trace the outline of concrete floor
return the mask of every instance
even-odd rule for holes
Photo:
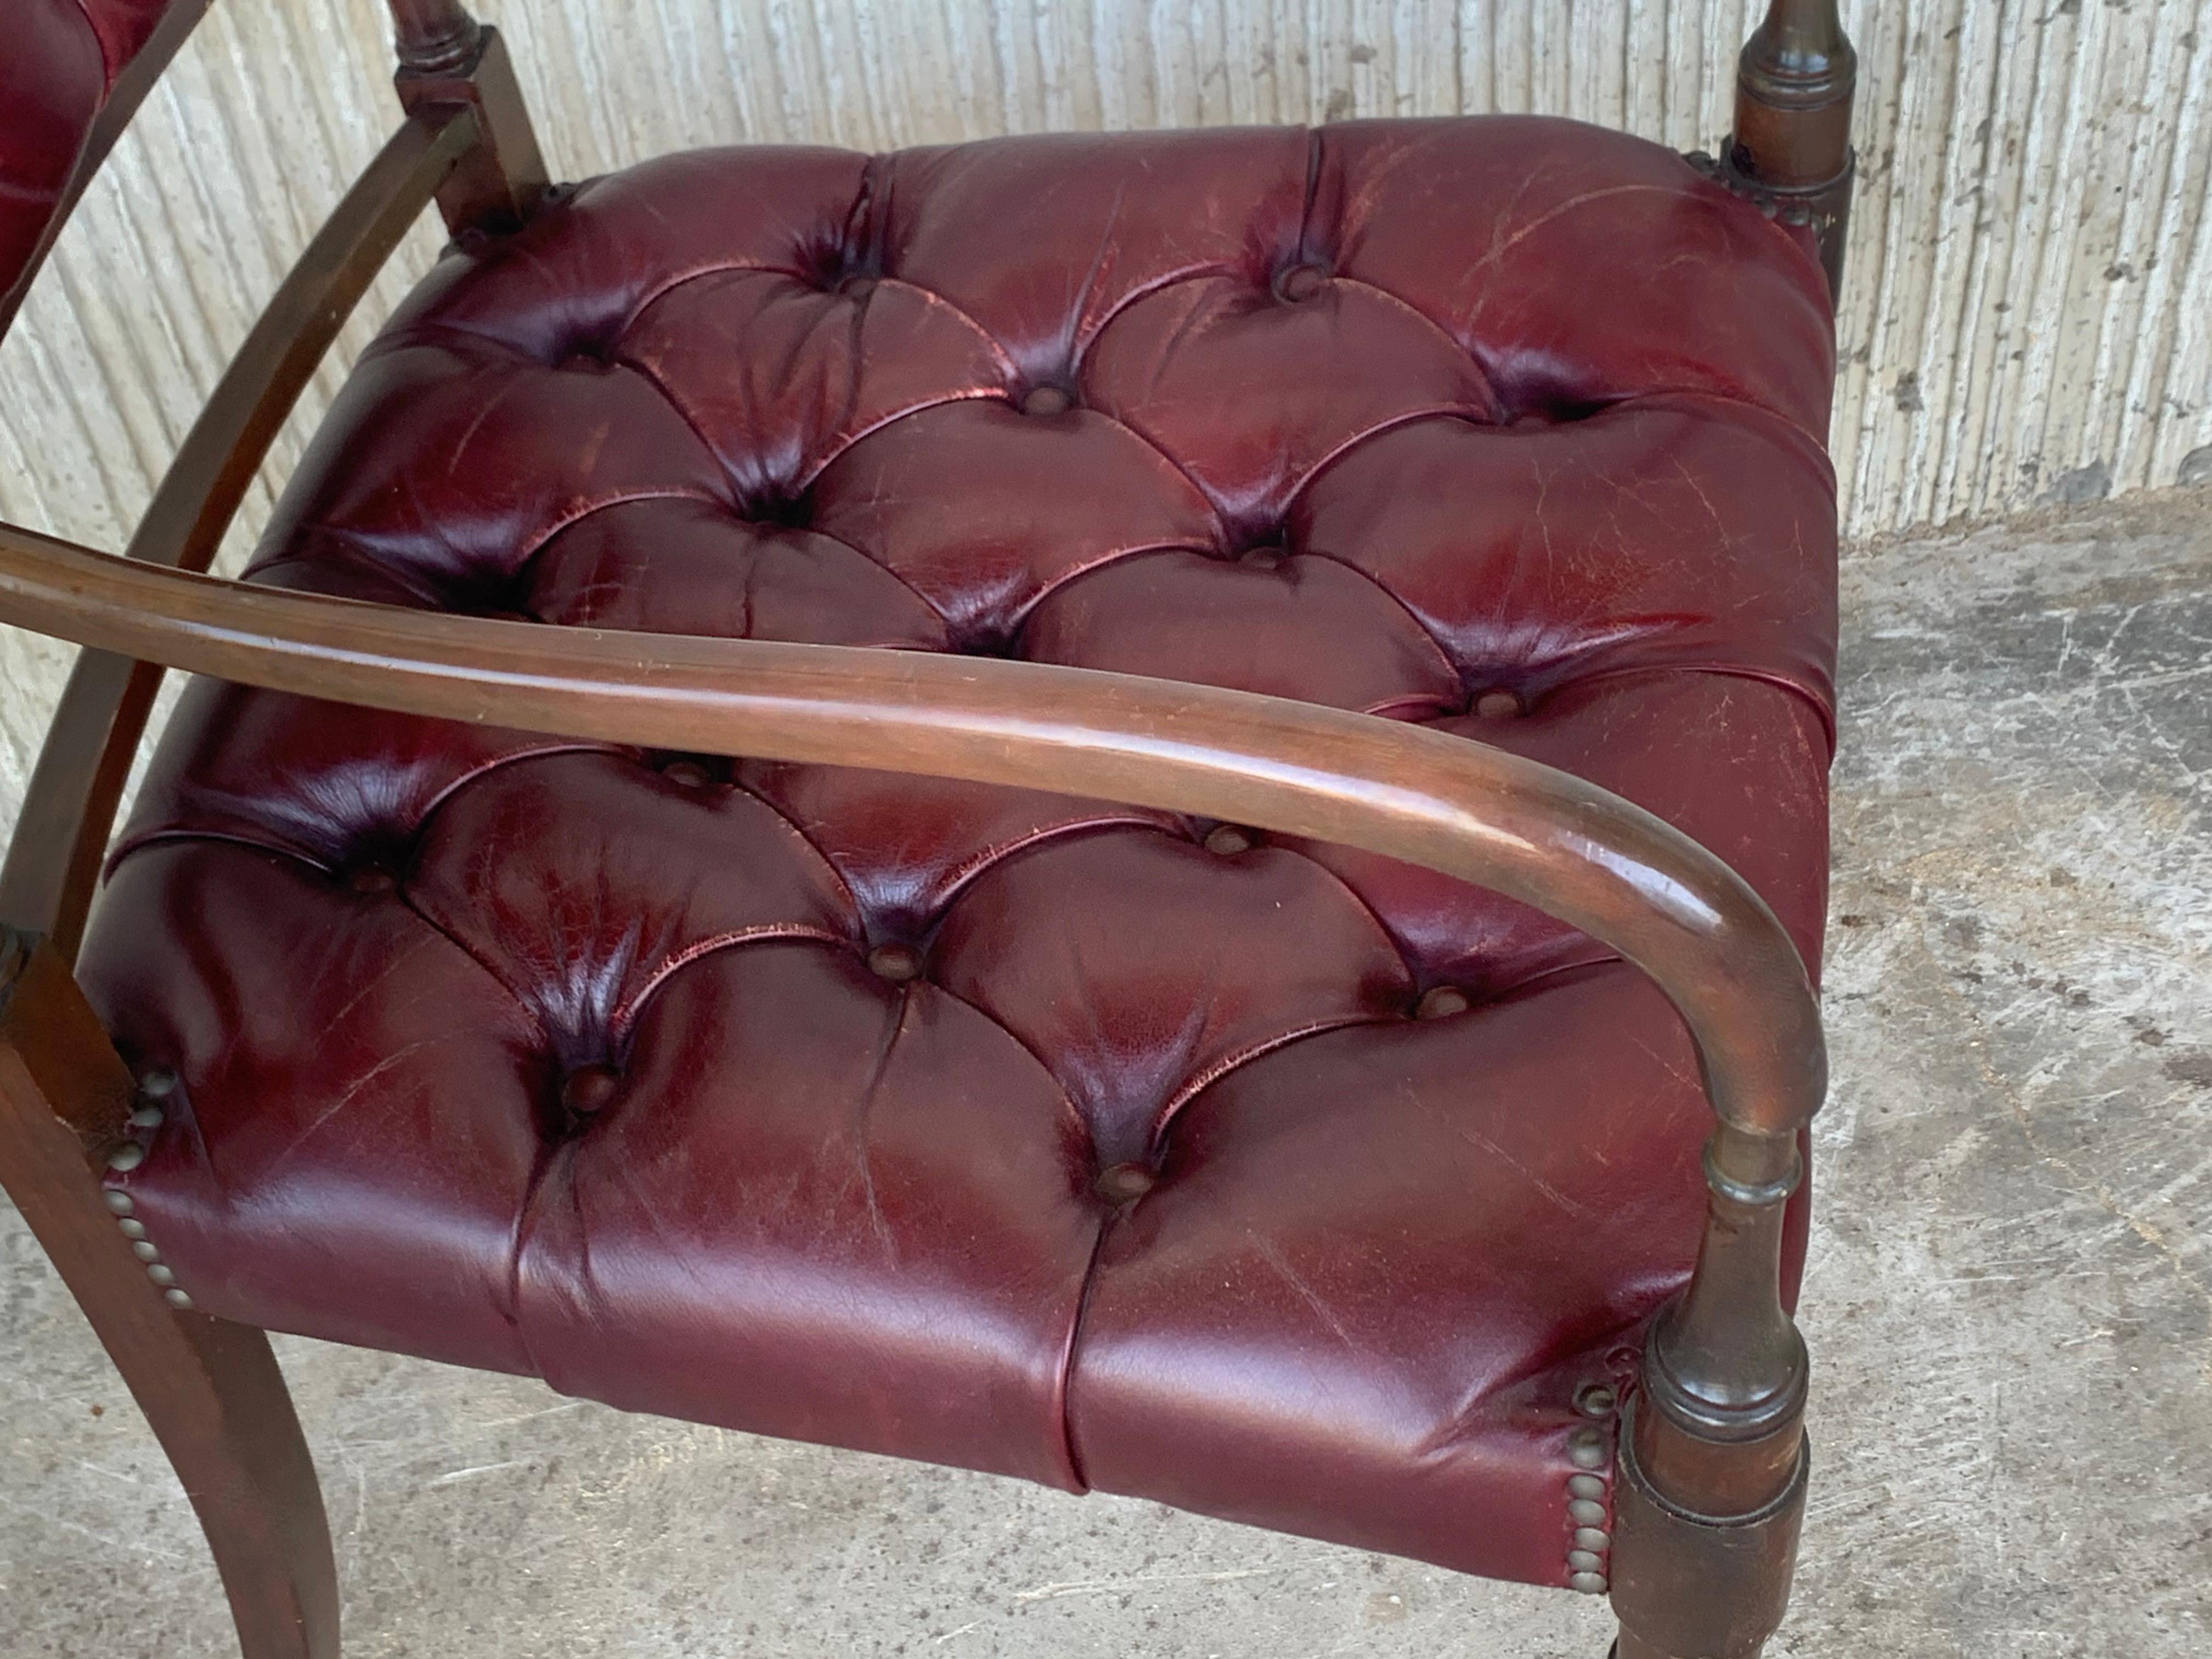
[[[1845,568],[1844,706],[1828,1000],[1837,1086],[1820,1127],[1820,1212],[1805,1308],[1817,1366],[1816,1468],[1797,1602],[1776,1656],[2032,1658],[2198,1654],[2212,1630],[2212,491],[2197,489],[1960,538],[1859,549]],[[1055,1656],[1055,1659],[1598,1658],[1611,1630],[1600,1601],[1482,1583],[1108,1498],[1077,1500],[1010,1483],[617,1414],[525,1383],[291,1340],[280,1343],[325,1479],[338,1540],[352,1656]],[[228,1654],[217,1587],[182,1498],[140,1421],[20,1222],[0,1214],[0,1654]]]

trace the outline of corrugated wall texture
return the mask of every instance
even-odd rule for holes
[[[2212,0],[1846,0],[1862,57],[1860,194],[1839,336],[1845,362],[1832,437],[1850,529],[1871,533],[2212,475]],[[635,0],[483,3],[509,36],[555,172],[573,178],[705,142],[825,141],[871,149],[1016,131],[1494,111],[1565,112],[1689,149],[1713,149],[1725,127],[1735,51],[1764,7],[1752,0]],[[0,517],[119,547],[194,409],[290,259],[394,121],[380,0],[220,0],[81,210],[0,355]],[[66,655],[60,649],[0,631],[0,808],[8,818]],[[250,540],[349,356],[438,246],[426,224],[396,263],[297,415],[232,541],[231,559]]]

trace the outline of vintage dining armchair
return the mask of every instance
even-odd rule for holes
[[[203,1520],[249,1659],[336,1655],[337,1590],[317,1480],[264,1329],[519,1373],[625,1408],[1126,1494],[1488,1576],[1612,1596],[1623,1659],[1748,1659],[1783,1619],[1806,1491],[1806,1352],[1790,1315],[1804,1248],[1806,1128],[1826,1086],[1818,1007],[1835,638],[1835,477],[1825,456],[1855,61],[1831,0],[1778,0],[1741,55],[1733,140],[1716,160],[1563,120],[1496,117],[1002,139],[882,155],[756,145],[676,155],[574,186],[550,185],[500,37],[449,0],[393,0],[404,120],[287,277],[191,431],[124,556],[0,526],[0,619],[82,644],[0,874],[0,1176],[142,1405]],[[0,72],[0,328],[86,181],[207,0],[24,0]],[[240,583],[204,574],[282,418],[380,264],[434,199],[454,240],[354,370]],[[164,666],[195,673],[119,835],[113,821]]]

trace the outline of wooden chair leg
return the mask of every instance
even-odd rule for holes
[[[264,1334],[172,1304],[118,1226],[97,1173],[125,1141],[135,1083],[59,956],[45,945],[0,929],[0,1179],[82,1307],[161,1441],[199,1516],[231,1604],[245,1659],[336,1659],[338,1650],[336,1570],[318,1481],[292,1403]]]
[[[1621,1627],[1614,1659],[1758,1659],[1787,1609],[1806,1491],[1808,1456],[1798,1413],[1793,1408],[1765,1435],[1735,1443],[1703,1439],[1663,1420],[1651,1399],[1632,1401],[1623,1419],[1615,1478],[1612,1595]]]

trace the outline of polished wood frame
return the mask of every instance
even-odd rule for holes
[[[1783,1208],[1800,1178],[1802,1136],[1826,1089],[1820,1020],[1802,963],[1765,904],[1720,860],[1639,808],[1565,773],[1425,728],[1279,699],[1061,667],[878,650],[568,629],[416,611],[222,581],[203,574],[279,426],[337,329],[416,216],[433,201],[456,233],[500,234],[543,200],[545,173],[502,45],[453,0],[392,0],[405,120],[290,272],[192,430],[123,557],[0,525],[0,619],[82,645],[0,874],[0,1176],[144,1408],[204,1521],[248,1659],[329,1659],[337,1652],[336,1577],[313,1468],[264,1336],[164,1297],[116,1227],[99,1174],[124,1140],[136,1087],[70,973],[123,786],[165,668],[343,702],[650,747],[860,766],[1098,796],[1350,844],[1490,886],[1563,919],[1620,951],[1668,994],[1693,1038],[1717,1126],[1708,1150],[1709,1218],[1692,1285],[1651,1326],[1643,1382],[1620,1420],[1609,1577],[1624,1659],[1753,1659],[1784,1614],[1804,1495],[1806,1351],[1779,1293]],[[1848,137],[1852,60],[1832,0],[1777,0],[1741,61],[1735,134],[1717,170],[1782,220],[1809,226],[1836,280],[1852,170]],[[206,0],[182,0],[167,56]]]

